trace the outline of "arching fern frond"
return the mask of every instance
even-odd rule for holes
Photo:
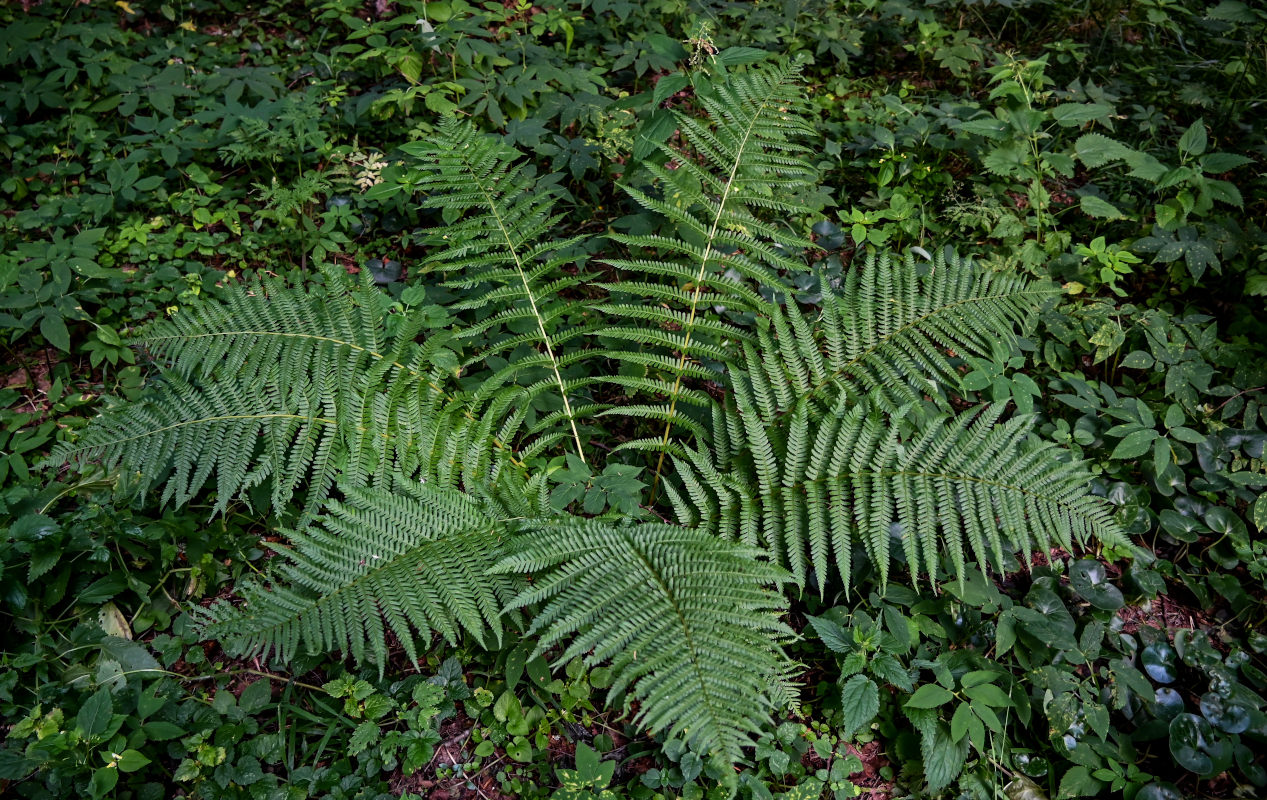
[[[823,317],[829,373],[815,388],[835,378],[846,378],[858,382],[864,390],[892,394],[902,401],[914,401],[937,385],[958,387],[959,377],[950,358],[968,353],[987,357],[1000,345],[1008,351],[1016,332],[1043,302],[1059,295],[1059,287],[1047,282],[1035,282],[1017,273],[994,272],[978,268],[967,259],[939,254],[920,276],[912,256],[908,253],[903,260],[895,261],[887,255],[868,255],[864,268],[850,270],[839,291],[824,292]]]
[[[439,460],[435,449],[464,442],[469,451],[508,449],[490,430],[488,440],[453,437],[447,443],[435,433],[447,427],[475,434],[477,416],[441,386],[443,365],[453,363],[453,354],[444,350],[445,336],[435,336],[422,346],[413,341],[422,323],[416,318],[402,319],[394,337],[387,337],[381,293],[334,270],[327,270],[325,285],[300,289],[274,282],[232,290],[224,302],[210,302],[149,327],[137,340],[156,360],[162,374],[140,401],[107,407],[77,439],[54,449],[45,464],[100,460],[108,468],[120,467],[142,491],[164,485],[163,499],[183,505],[215,478],[217,513],[253,487],[269,481],[274,511],[285,515],[296,492],[305,491],[304,517],[316,512],[337,481],[353,488],[382,482],[391,472],[426,476]]]
[[[573,311],[575,304],[563,299],[562,293],[582,282],[582,275],[563,275],[559,268],[576,260],[571,251],[584,237],[557,240],[548,236],[560,217],[554,213],[554,197],[522,159],[520,153],[491,136],[482,134],[469,122],[453,117],[444,121],[432,138],[408,144],[401,149],[419,161],[404,179],[423,194],[422,207],[443,210],[444,226],[427,231],[425,242],[435,248],[424,263],[451,276],[448,286],[474,291],[453,310],[494,308],[496,315],[461,335],[472,335],[519,321],[530,322],[534,330],[527,338],[539,346],[556,385],[577,454],[585,461],[585,452],[567,384],[560,366],[559,340],[552,332],[558,319]]]
[[[775,701],[789,692],[789,664],[778,643],[792,634],[778,616],[786,609],[782,596],[771,588],[786,579],[786,573],[757,558],[758,552],[722,542],[707,532],[658,524],[621,528],[592,523],[542,529],[513,541],[511,554],[498,565],[498,572],[533,573],[533,584],[511,603],[511,608],[536,607],[532,631],[542,633],[537,652],[567,642],[557,664],[582,655],[589,664],[610,663],[615,678],[609,697],[627,691],[638,704],[638,721],[648,729],[682,737],[698,752],[716,754],[732,762],[741,759],[741,750],[768,721]]]
[[[850,585],[853,550],[860,546],[887,583],[892,559],[900,552],[914,581],[921,573],[935,580],[942,555],[947,555],[961,580],[969,558],[1003,571],[1004,552],[1026,551],[1058,545],[1067,549],[1094,541],[1124,545],[1126,539],[1103,502],[1089,494],[1090,475],[1053,445],[1030,442],[1031,419],[1022,416],[998,424],[1004,405],[931,419],[912,433],[904,433],[900,417],[912,419],[904,408],[894,417],[862,401],[851,406],[844,395],[831,407],[813,405],[802,399],[789,417],[774,420],[761,412],[744,380],[736,380],[736,398],[751,462],[733,464],[726,473],[716,468],[708,451],[695,447],[674,461],[689,492],[679,496],[688,519],[765,547],[803,583],[812,566],[822,587],[833,573]]]
[[[729,362],[735,354],[725,343],[749,337],[741,328],[703,313],[708,305],[723,302],[732,312],[754,311],[765,306],[756,289],[785,286],[781,271],[804,272],[804,264],[785,255],[787,249],[811,246],[807,239],[762,218],[769,212],[791,218],[811,211],[800,198],[816,174],[805,157],[809,151],[799,140],[812,132],[805,120],[806,105],[796,84],[796,66],[754,67],[698,95],[708,120],[678,113],[676,123],[691,149],[683,153],[662,145],[668,164],[646,164],[657,182],[656,188],[622,187],[636,203],[663,216],[677,230],[677,235],[610,235],[616,241],[651,256],[608,260],[631,280],[604,285],[618,297],[600,309],[613,317],[632,321],[603,330],[605,336],[643,344],[674,356],[674,367],[657,377],[671,384],[659,416],[663,424],[655,477],[657,485],[673,427],[678,421],[682,381],[696,358]],[[671,281],[667,288],[641,277],[667,276]],[[608,355],[622,358],[619,349]]]
[[[316,523],[304,531],[289,531],[290,545],[279,550],[267,584],[255,580],[238,586],[241,603],[219,601],[198,612],[205,637],[223,640],[235,651],[289,659],[301,652],[343,651],[359,662],[373,661],[382,672],[388,661],[388,633],[399,641],[410,661],[417,662],[419,639],[435,631],[455,645],[463,630],[488,645],[501,640],[500,611],[516,592],[513,578],[490,571],[499,556],[503,531],[481,506],[461,493],[400,480],[390,489],[351,489],[345,502],[331,502]]]

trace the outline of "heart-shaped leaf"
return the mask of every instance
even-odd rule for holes
[[[1202,715],[1215,727],[1227,733],[1238,734],[1247,730],[1251,723],[1251,713],[1249,708],[1241,704],[1229,701],[1214,692],[1209,692],[1202,696],[1200,703]]]
[[[1158,687],[1155,693],[1155,713],[1158,718],[1164,721],[1170,721],[1184,711],[1184,702],[1179,692],[1174,689],[1166,687]]]
[[[1168,644],[1164,642],[1156,642],[1143,648],[1140,655],[1141,662],[1146,673],[1156,682],[1167,684],[1172,683],[1176,680],[1175,663],[1176,655],[1174,649]]]
[[[1121,590],[1109,582],[1106,567],[1100,562],[1088,559],[1075,561],[1070,567],[1069,572],[1072,587],[1082,598],[1097,608],[1114,611],[1123,607],[1125,603]]]
[[[1169,724],[1171,754],[1181,766],[1190,771],[1203,776],[1213,775],[1223,771],[1232,762],[1233,750],[1229,743],[1218,734],[1206,719],[1186,712],[1177,716]]]

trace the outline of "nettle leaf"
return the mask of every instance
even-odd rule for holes
[[[1201,157],[1199,161],[1202,171],[1208,174],[1221,174],[1254,162],[1252,158],[1240,154],[1228,153],[1211,153]]]
[[[1103,103],[1063,103],[1051,109],[1052,118],[1063,127],[1076,127],[1090,122],[1108,120],[1114,110],[1113,106]]]
[[[995,147],[988,151],[982,159],[982,164],[989,172],[1002,177],[1009,177],[1018,172],[1027,162],[1030,154],[1019,143],[1010,143]]]
[[[1201,156],[1205,151],[1208,139],[1203,119],[1198,119],[1187,129],[1178,142],[1178,148],[1182,154],[1192,156]]]
[[[1111,203],[1097,196],[1088,194],[1082,196],[1080,200],[1080,206],[1083,211],[1090,216],[1098,218],[1115,219],[1124,218],[1122,212]]]
[[[1086,166],[1093,168],[1103,166],[1114,161],[1126,159],[1133,151],[1125,145],[1107,136],[1097,133],[1086,133],[1075,142],[1074,149],[1077,156]]]
[[[872,680],[862,675],[854,675],[841,687],[841,703],[844,716],[840,733],[841,737],[849,737],[869,723],[879,711],[879,695],[878,688]]]

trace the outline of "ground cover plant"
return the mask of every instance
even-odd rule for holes
[[[7,351],[0,461],[4,627],[0,788],[17,796],[162,797],[1209,797],[1255,796],[1263,785],[1265,443],[1263,136],[1255,116],[1266,74],[1267,13],[1241,2],[1005,2],[607,3],[332,2],[264,7],[195,1],[187,6],[95,3],[6,6],[3,38],[0,311]]]

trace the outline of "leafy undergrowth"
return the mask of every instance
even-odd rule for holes
[[[17,797],[678,798],[1125,797],[1129,800],[1261,796],[1267,783],[1267,545],[1267,328],[1267,194],[1262,116],[1267,12],[1238,0],[1094,3],[826,0],[794,4],[582,1],[556,3],[370,2],[144,4],[93,2],[7,4],[0,11],[0,155],[0,323],[6,355],[0,378],[0,707],[0,794]],[[931,571],[902,561],[902,528],[890,530],[897,561],[887,577],[859,546],[848,591],[807,561],[786,615],[800,691],[732,768],[639,725],[609,667],[544,653],[510,621],[502,649],[484,649],[473,635],[424,642],[415,665],[397,638],[381,664],[358,668],[332,652],[298,652],[288,661],[238,656],[200,638],[198,608],[242,602],[234,586],[269,569],[297,519],[266,515],[274,488],[264,481],[238,498],[206,489],[178,508],[136,493],[133,473],[34,467],[56,443],[74,443],[97,410],[160,388],[161,351],[127,344],[145,322],[188,315],[261,277],[323,287],[322,266],[371,280],[389,329],[417,319],[416,340],[437,342],[436,368],[469,386],[520,362],[517,383],[580,386],[595,409],[696,397],[737,403],[715,360],[670,364],[657,385],[638,362],[603,362],[609,383],[582,385],[597,309],[689,301],[742,335],[769,335],[737,297],[699,301],[698,284],[620,288],[636,243],[657,235],[692,245],[691,208],[671,220],[616,181],[657,202],[675,171],[659,146],[700,151],[673,112],[705,118],[710,87],[769,56],[799,61],[819,187],[796,198],[802,210],[767,219],[787,241],[770,253],[782,300],[817,319],[826,287],[845,286],[875,252],[909,252],[926,278],[949,247],[985,269],[1059,285],[1020,336],[974,353],[939,352],[959,378],[945,406],[1037,415],[1033,436],[1085,460],[1128,545],[1015,552],[991,570],[980,554],[934,553]],[[549,274],[558,304],[547,328],[491,320],[480,306],[495,284],[448,283],[433,230],[456,222],[453,210],[419,190],[415,143],[440,141],[442,119],[457,114],[526,156],[522,185],[553,202],[559,239],[585,236]],[[687,473],[658,460],[664,414],[595,414],[532,457],[547,506],[588,517],[678,518],[670,492]],[[629,320],[666,338],[695,323],[667,312]],[[532,422],[573,416],[541,392],[525,414]],[[297,500],[329,489],[300,484]]]

